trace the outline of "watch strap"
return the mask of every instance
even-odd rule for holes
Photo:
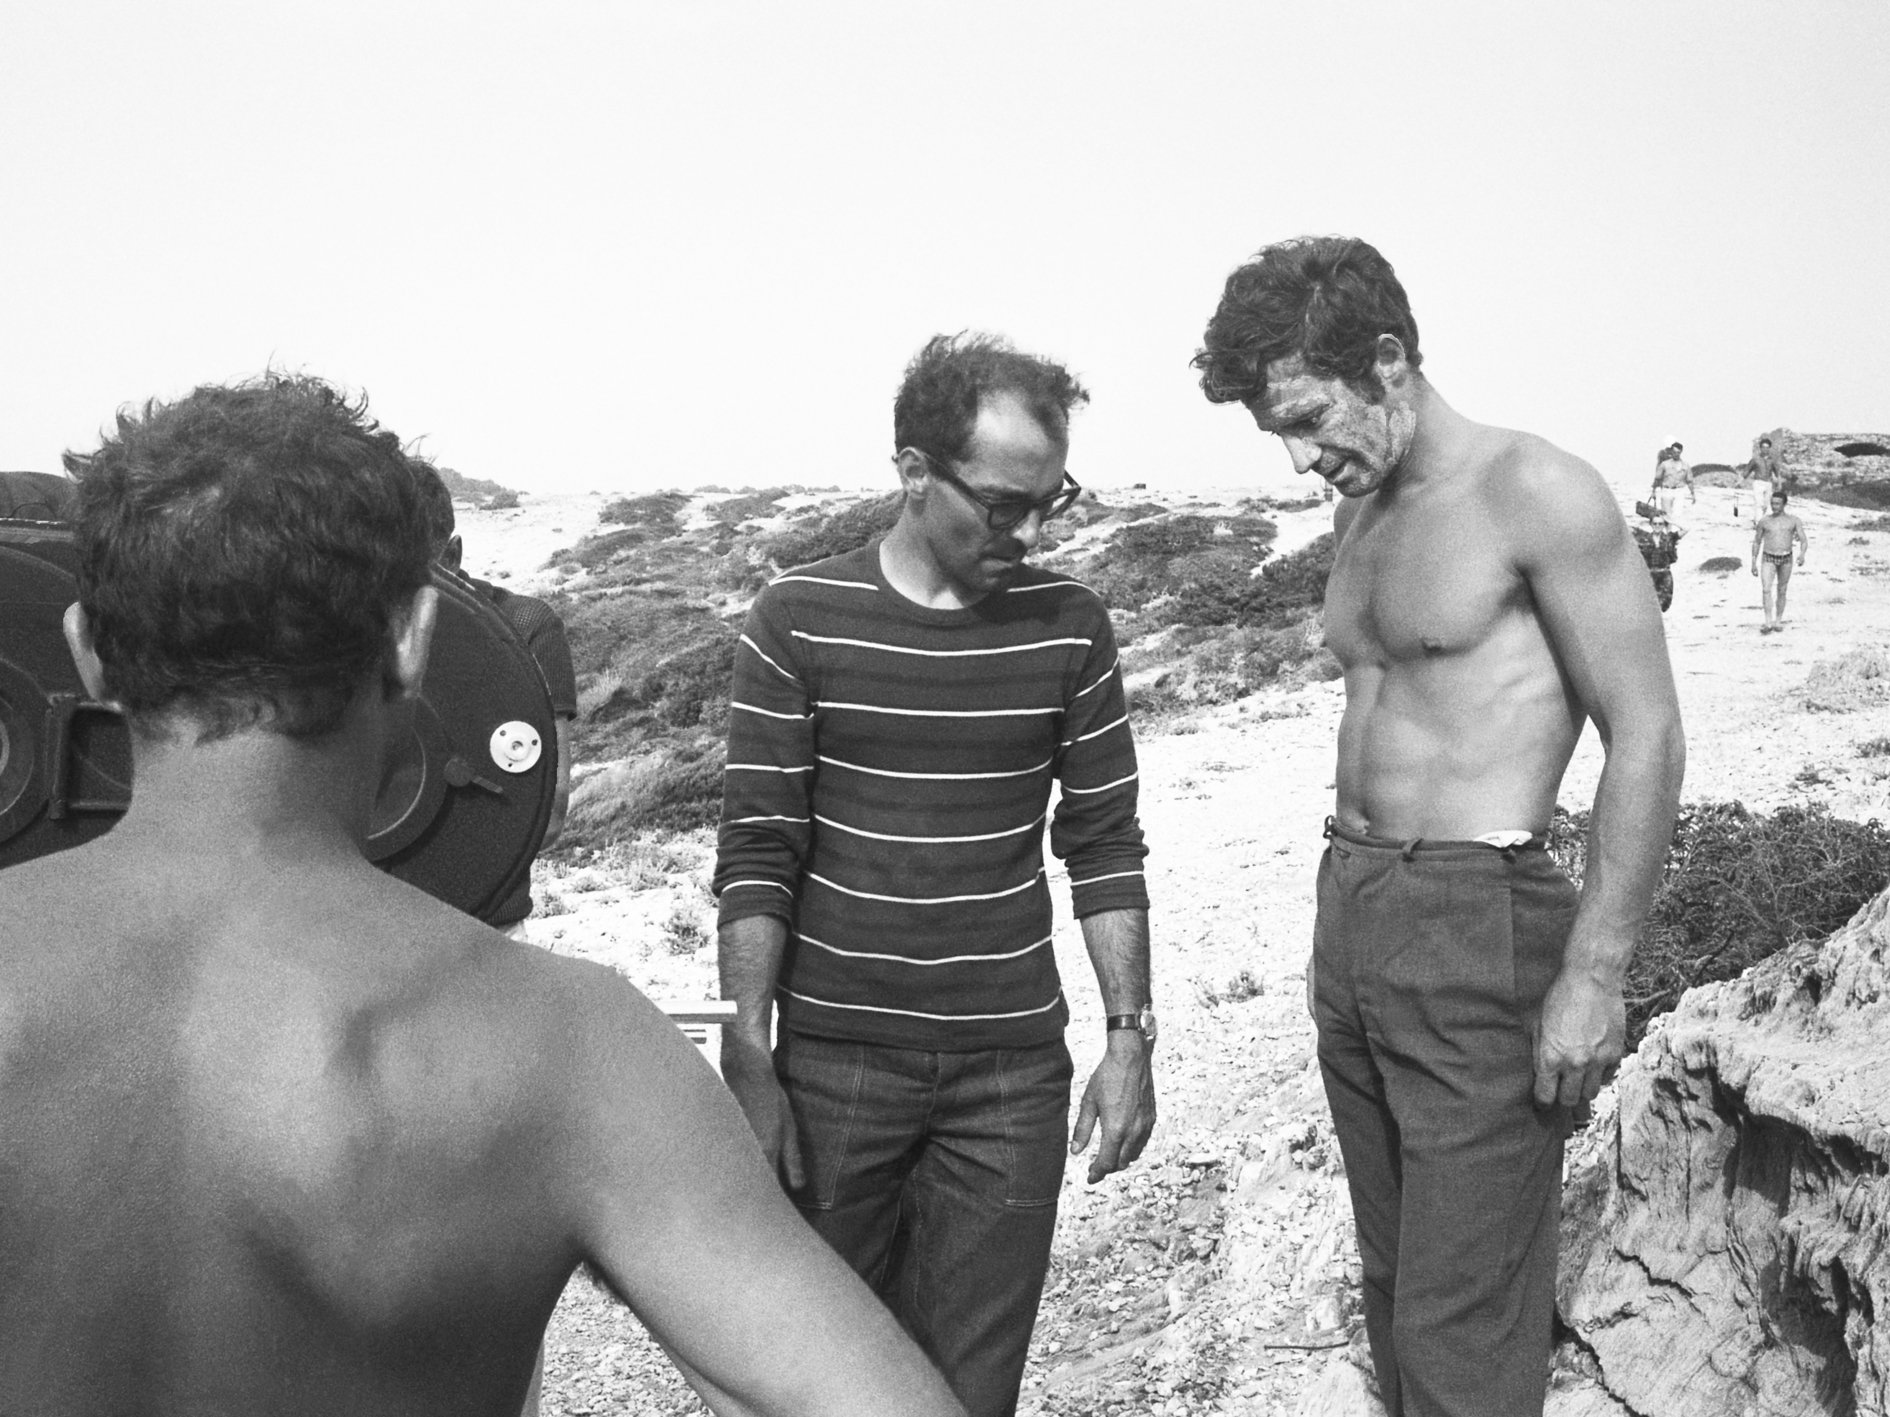
[[[1129,1030],[1142,1031],[1141,1013],[1110,1015],[1106,1017],[1106,1031]]]

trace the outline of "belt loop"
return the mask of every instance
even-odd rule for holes
[[[1512,843],[1500,848],[1502,854],[1507,864],[1514,866],[1517,859],[1516,854],[1517,846]]]
[[[1324,820],[1322,835],[1323,839],[1330,840],[1333,835],[1335,823],[1335,817],[1332,815],[1327,815]]]
[[[1408,862],[1412,861],[1421,842],[1422,838],[1412,838],[1403,845],[1401,852],[1403,859]]]

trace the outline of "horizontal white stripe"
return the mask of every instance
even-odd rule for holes
[[[1127,715],[1125,713],[1122,717],[1100,728],[1072,739],[1064,740],[1060,746],[1066,747],[1098,737],[1128,723]]]
[[[726,883],[722,888],[723,893],[738,887],[768,887],[781,890],[790,895],[794,894],[792,889],[778,882],[766,880],[738,880]]]
[[[1032,889],[1044,875],[1041,866],[1030,880],[1020,885],[989,893],[927,898],[883,895],[850,889],[810,871],[806,873],[808,879],[855,898],[876,900],[908,905],[935,905],[997,899]]]
[[[1051,943],[1051,937],[1046,937],[1024,948],[1009,952],[957,955],[934,959],[917,959],[902,955],[841,949],[802,933],[797,938],[835,955],[847,958],[881,960],[927,967],[950,964],[1012,959],[1035,951]]]
[[[798,686],[802,685],[800,679],[775,661],[763,651],[759,647],[750,636],[743,634],[740,638],[740,642],[746,645],[760,658],[778,673]]]
[[[854,835],[877,840],[913,843],[957,843],[991,841],[1040,829],[1044,819],[1043,814],[1024,826],[981,835],[929,836],[887,834],[858,828],[815,814],[815,820],[826,826]]]
[[[836,1003],[785,989],[781,991],[807,1004],[826,1008],[868,1012],[946,1022],[992,1020],[1028,1017],[1053,1010],[1063,1001],[1060,994],[1048,1004],[1039,1008],[1003,1013],[971,1014],[956,1014],[950,1015],[859,1004]]]
[[[906,772],[868,767],[820,754],[819,761],[834,767],[879,776],[920,780],[978,780],[1029,776],[1046,771],[1053,765],[1053,758],[1031,768],[1011,771],[972,773],[934,773]]]
[[[1079,880],[1071,877],[1070,882],[1071,887],[1088,885],[1107,880],[1134,876],[1139,878],[1146,873],[1140,869],[1107,874],[1096,877]]]
[[[730,706],[731,710],[743,710],[776,719],[801,722],[811,721],[811,715],[780,712],[765,709],[740,701],[731,700]]]
[[[1031,584],[1007,586],[1007,593],[1025,593],[1067,587],[1094,592],[1092,588],[1077,580],[1064,578]]]
[[[792,582],[808,583],[860,589],[876,592],[878,588],[874,583],[835,579],[803,575],[785,574],[778,577],[770,584],[777,585]]]
[[[1058,638],[1018,645],[971,649],[935,650],[843,637],[819,636],[795,629],[793,636],[811,643],[849,646],[893,653],[932,657],[968,657],[1019,653],[1065,645],[1089,646],[1094,642],[1088,638],[1074,637]]]
[[[838,701],[817,701],[814,706],[820,709],[835,709],[903,716],[964,718],[983,718],[1040,715],[1053,715],[1062,711],[1059,707],[1010,709],[971,711],[905,709]]]
[[[1064,795],[1072,794],[1083,795],[1096,794],[1109,791],[1135,780],[1139,777],[1139,772],[1100,786],[1091,788],[1075,788],[1065,784],[1062,788]]]
[[[1080,699],[1110,681],[1116,673],[1120,661],[1119,657],[1098,680],[1077,693],[1074,697]]]
[[[779,815],[755,816],[729,820],[725,825],[750,824],[773,821],[795,823],[808,823],[811,818]]]
[[[748,764],[728,763],[724,771],[747,771],[780,773],[787,774],[810,773],[814,771],[813,766],[791,766],[785,767],[761,764]]]

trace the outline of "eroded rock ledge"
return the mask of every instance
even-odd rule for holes
[[[1795,947],[1755,967],[1737,980],[1692,991],[1624,1067],[1605,1112],[1572,1148],[1565,1197],[1558,1307],[1569,1332],[1551,1412],[1627,1412],[1639,1417],[1795,1417],[1799,1414],[1890,1414],[1890,1331],[1874,1321],[1890,1303],[1890,978],[1890,892],[1884,893],[1824,944]]]

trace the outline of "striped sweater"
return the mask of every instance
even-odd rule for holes
[[[1147,906],[1134,753],[1111,626],[1100,598],[1077,582],[1026,566],[1007,587],[960,611],[922,608],[889,587],[875,545],[779,576],[754,603],[737,654],[715,888],[723,922],[768,913],[790,926],[776,1000],[783,1027],[803,1033],[938,1051],[1024,1046],[1057,1038],[1068,1018],[1050,940],[1052,915],[1042,850],[1052,779],[1062,784],[1050,831],[1051,849],[1068,863],[1075,915]]]

